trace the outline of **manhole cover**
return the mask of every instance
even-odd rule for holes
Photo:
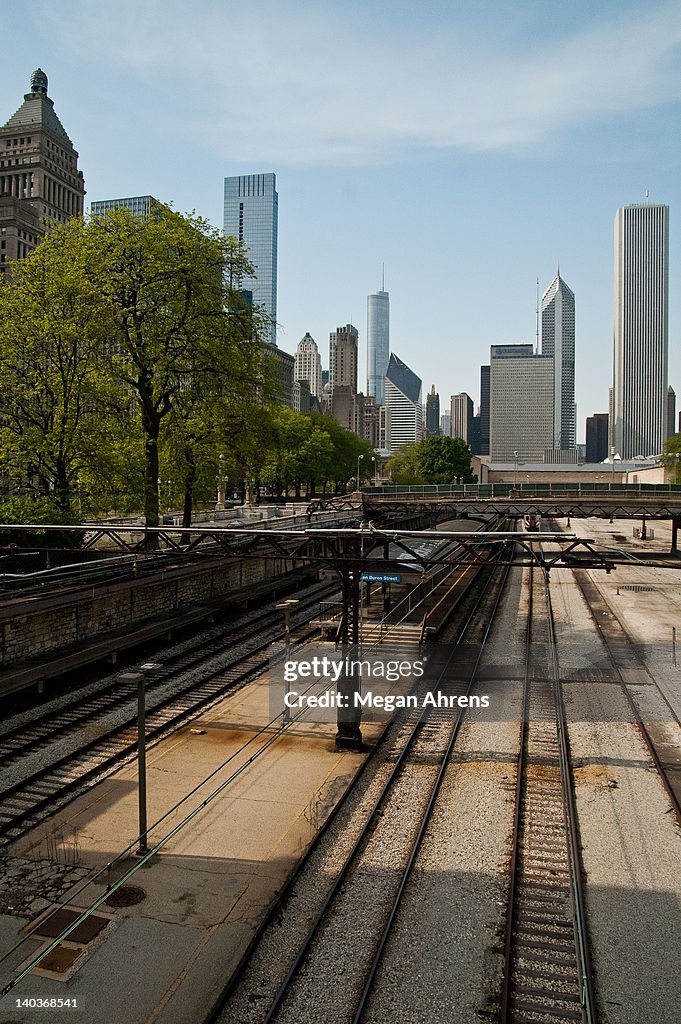
[[[146,895],[145,891],[140,887],[132,885],[123,885],[109,896],[105,901],[107,905],[118,908],[133,906],[139,903],[145,899]]]

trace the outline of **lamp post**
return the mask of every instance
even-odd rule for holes
[[[290,614],[293,606],[299,603],[299,599],[287,599],[275,605],[276,609],[283,611],[284,615],[285,662],[288,662],[290,649]],[[283,722],[287,724],[290,720],[290,710],[284,698]],[[289,692],[289,684],[285,680],[285,698]]]
[[[621,457],[619,453],[615,452],[613,447],[611,457],[611,466],[612,470],[611,479],[611,493],[614,487],[615,467],[615,462],[618,458],[621,463]],[[609,522],[612,524],[614,520],[612,513]]]
[[[375,479],[376,474],[377,464],[376,456],[371,455],[371,461],[373,465],[371,473],[370,482],[373,487]]]
[[[364,458],[364,454],[359,454],[357,461],[357,473],[356,482],[358,492],[360,489],[360,463]]]
[[[146,782],[146,743],[145,720],[145,691],[146,679],[149,673],[160,667],[157,663],[146,663],[141,666],[142,672],[131,674],[137,676],[138,690],[137,712],[138,718],[138,811],[139,845],[136,852],[138,856],[145,856],[148,850],[147,805]]]
[[[514,487],[517,487],[518,479],[518,458],[519,454],[517,450],[513,450],[514,462]]]
[[[219,465],[218,469],[217,490],[217,495],[216,510],[224,510],[225,506],[225,483],[224,464],[225,458],[224,454],[220,454],[218,461]]]

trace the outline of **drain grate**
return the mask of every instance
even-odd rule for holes
[[[641,592],[652,592],[656,589],[653,587],[641,585],[620,585],[619,588],[620,591],[627,591],[640,593]]]
[[[116,908],[120,908],[133,906],[143,901],[146,897],[146,892],[140,887],[133,885],[123,885],[109,896],[105,901],[106,905]]]

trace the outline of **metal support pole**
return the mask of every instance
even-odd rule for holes
[[[677,666],[676,649],[676,628],[672,626],[672,644],[673,664],[675,668]]]
[[[643,540],[647,539],[646,520],[645,516],[642,517],[641,539]]]
[[[145,675],[141,673],[138,680],[138,796],[139,822],[139,843],[137,854],[142,857],[148,852],[147,835],[147,810],[146,777],[145,708]]]
[[[680,522],[679,518],[674,517],[671,521],[672,526],[671,547],[671,552],[676,553],[678,549],[677,547],[678,533],[679,522]]]
[[[362,749],[361,716],[361,706],[356,706],[355,693],[361,692],[361,678],[352,673],[348,674],[344,670],[337,684],[338,696],[336,746],[339,750],[358,750]],[[341,635],[341,649],[343,660],[354,660],[358,650],[359,629],[360,583],[361,567],[357,562],[342,567],[342,587],[343,605]]]

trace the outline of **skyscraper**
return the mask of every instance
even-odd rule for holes
[[[460,393],[451,396],[450,412],[451,418],[451,436],[461,438],[470,446],[472,439],[473,417],[474,410],[472,398],[466,393]]]
[[[308,331],[298,344],[295,358],[294,381],[308,381],[311,395],[321,400],[322,392],[322,380],[321,359],[317,344],[311,336]]]
[[[668,304],[668,236],[669,208],[665,205],[646,203],[619,208],[615,217],[614,360],[614,414],[612,446],[623,459],[654,455],[661,452],[667,436]]]
[[[439,395],[435,389],[434,383],[431,388],[431,392],[426,396],[426,436],[438,436],[440,433],[440,406]]]
[[[104,216],[109,210],[120,209],[126,209],[134,216],[143,219],[149,218],[154,210],[158,210],[161,205],[153,196],[141,196],[95,201],[90,204],[90,213],[95,216]]]
[[[493,461],[510,462],[514,460],[543,462],[546,449],[553,449],[553,406],[554,384],[553,360],[535,354],[532,344],[490,346],[490,454]]]
[[[263,311],[270,325],[267,341],[276,346],[278,217],[278,200],[275,173],[264,173],[224,178],[224,209],[223,232],[226,236],[232,236],[245,243],[248,257],[256,269],[254,277],[245,277],[237,283],[238,288],[251,293],[253,305]]]
[[[24,258],[41,240],[50,223],[65,223],[71,216],[82,214],[85,191],[83,174],[77,168],[78,154],[54,110],[53,100],[48,97],[48,78],[40,68],[31,75],[31,91],[24,96],[24,102],[0,130],[0,273],[11,260]]]
[[[608,456],[608,427],[609,417],[608,413],[595,413],[590,417],[586,418],[586,448],[585,457],[587,463],[596,463],[603,462]]]
[[[386,446],[392,453],[405,444],[421,440],[423,431],[423,409],[421,401],[422,380],[400,359],[393,353],[390,357],[385,379],[386,433]]]
[[[576,448],[575,397],[575,295],[562,279],[558,270],[557,275],[544,293],[542,299],[542,356],[553,358],[554,367],[553,430],[553,448],[565,450]]]
[[[329,382],[332,390],[339,386],[349,386],[353,393],[357,393],[358,331],[351,323],[343,327],[338,327],[335,332],[330,332],[330,341]]]
[[[381,291],[369,295],[367,301],[367,395],[374,398],[379,405],[384,403],[384,382],[390,356],[389,341],[389,293],[383,290],[383,281]]]
[[[668,438],[673,436],[676,432],[676,392],[670,384],[668,388],[667,411],[667,432]]]
[[[480,368],[480,450],[479,454],[489,455],[490,451],[490,365],[482,365]]]

